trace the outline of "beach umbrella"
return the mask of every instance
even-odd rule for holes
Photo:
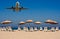
[[[59,24],[55,21],[51,20],[46,20],[45,24],[46,23],[53,24]]]
[[[58,22],[51,20],[46,20],[46,22],[44,23],[55,24],[55,25],[58,24]],[[55,31],[55,28],[53,27],[50,29],[53,31]]]
[[[59,23],[58,22],[51,20],[46,20],[45,24],[46,23],[55,25]],[[50,25],[50,27],[51,27],[51,26]]]
[[[11,21],[8,20],[1,22],[1,24],[9,24],[13,22]]]
[[[41,22],[37,21],[36,20],[35,24],[41,24]]]
[[[26,20],[26,22],[28,25],[28,30],[30,30],[31,24],[32,22],[33,24],[33,20]]]
[[[58,22],[51,20],[46,20],[46,22],[45,23],[57,25],[55,24],[58,24]],[[51,27],[51,26],[50,25],[50,27]]]
[[[18,23],[20,24],[18,25],[22,25],[26,23],[22,21]]]
[[[33,23],[37,25],[34,26],[39,25],[43,22],[41,22],[37,21]],[[39,26],[37,26],[38,28],[39,30]],[[35,29],[36,30],[37,30],[36,26]]]
[[[6,20],[0,23],[6,25],[12,23],[12,21],[8,20]],[[6,30],[8,30],[8,27],[12,28],[10,27],[12,26],[8,26],[7,25]]]
[[[24,25],[26,23],[22,21],[20,22],[19,23],[18,30],[22,30],[20,28],[22,27],[19,25]]]
[[[12,21],[8,20],[6,20],[2,22],[0,23],[6,25],[12,23]]]
[[[34,21],[32,20],[27,20],[26,23],[32,23]]]

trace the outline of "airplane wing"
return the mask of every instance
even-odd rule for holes
[[[13,9],[14,11],[15,7],[11,7],[9,8],[5,8],[8,9]]]
[[[15,7],[9,7],[11,8],[7,8],[5,9],[10,9],[14,11],[15,11]]]
[[[21,10],[25,10],[29,8],[25,8],[21,7],[21,8],[18,9]]]
[[[21,10],[26,10],[28,8],[21,8]]]

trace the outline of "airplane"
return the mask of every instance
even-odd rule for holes
[[[13,6],[9,8],[5,8],[8,9],[12,9],[14,11],[19,11],[28,9],[20,6],[18,5],[20,4],[17,0],[16,5],[14,8]]]

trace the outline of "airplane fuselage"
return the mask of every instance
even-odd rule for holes
[[[19,9],[19,2],[16,2],[16,5],[15,10],[18,11]]]

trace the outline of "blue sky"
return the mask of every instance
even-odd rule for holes
[[[17,0],[0,0],[0,22],[2,22],[4,20],[12,20],[15,24],[15,22],[18,23],[21,21],[26,21],[27,19],[31,19],[35,21],[42,21],[43,22],[47,20],[48,19],[56,20],[56,21],[60,23],[60,0],[18,0],[21,4],[20,5],[24,7],[28,8],[28,10],[23,10],[20,12],[14,12],[11,10],[9,10],[5,9],[5,8],[13,6],[15,6]]]

